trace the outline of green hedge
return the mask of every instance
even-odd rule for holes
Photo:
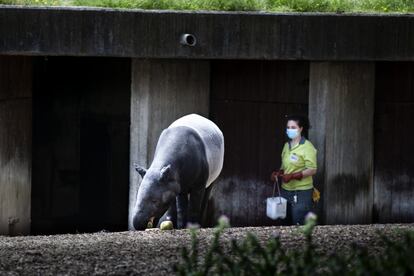
[[[223,230],[227,227],[227,223],[220,222],[215,232],[211,245],[204,254],[200,254],[199,244],[195,230],[192,230],[192,249],[182,248],[182,261],[173,267],[177,275],[271,275],[291,275],[295,276],[304,275],[381,275],[414,275],[414,232],[405,232],[403,240],[393,241],[381,235],[384,245],[384,254],[370,254],[366,248],[354,245],[348,253],[341,252],[329,256],[317,250],[312,241],[312,232],[316,222],[316,218],[309,218],[306,225],[302,228],[306,241],[303,248],[299,249],[285,250],[278,237],[271,238],[266,244],[261,244],[253,234],[248,234],[246,238],[240,242],[233,240],[230,246],[222,247],[220,239]]]
[[[123,8],[155,9],[170,10],[209,10],[232,11],[259,11],[282,12],[376,12],[392,12],[401,13],[414,12],[414,0],[0,0],[0,4],[33,5],[58,6],[91,6],[100,7]]]

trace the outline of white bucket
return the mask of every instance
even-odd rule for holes
[[[267,208],[266,209],[266,213],[268,217],[274,220],[278,219],[279,218],[284,219],[286,216],[287,205],[287,201],[285,198],[281,197],[271,197],[266,199]]]

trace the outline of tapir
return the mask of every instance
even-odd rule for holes
[[[190,114],[176,120],[167,128],[163,130],[157,143],[153,160],[150,166],[147,170],[139,166],[134,167],[143,179],[138,190],[136,204],[134,210],[133,225],[136,230],[142,230],[146,228],[149,221],[167,217],[172,220],[175,228],[185,228],[188,223],[200,223],[203,201],[207,189],[219,175],[223,167],[224,153],[224,138],[222,132],[214,122],[197,114]]]

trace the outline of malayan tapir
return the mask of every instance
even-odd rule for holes
[[[179,118],[161,133],[157,144],[153,161],[148,170],[138,166],[135,168],[143,178],[138,191],[133,220],[133,225],[136,230],[142,230],[146,228],[149,221],[169,216],[176,228],[184,228],[189,223],[200,223],[203,201],[207,189],[218,176],[222,169],[224,157],[224,137],[217,125],[208,119],[196,114],[192,114]]]

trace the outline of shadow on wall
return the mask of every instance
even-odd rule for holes
[[[207,226],[212,226],[216,225],[219,217],[223,214],[229,217],[231,226],[233,227],[250,226],[266,226],[278,224],[281,221],[274,221],[266,217],[266,205],[265,200],[272,195],[273,187],[270,182],[258,181],[254,179],[246,180],[235,177],[233,178],[229,178],[221,179],[213,185],[211,192],[211,196],[209,200],[206,213],[210,215],[206,217],[204,224]]]

